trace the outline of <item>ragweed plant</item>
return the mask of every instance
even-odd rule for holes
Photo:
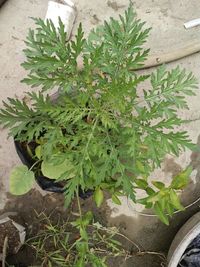
[[[143,48],[149,33],[150,29],[145,28],[144,23],[137,19],[131,5],[123,16],[120,15],[118,20],[112,18],[94,30],[85,39],[81,23],[73,40],[67,41],[67,34],[64,30],[64,26],[60,19],[58,30],[50,20],[35,19],[36,30],[29,30],[26,42],[27,47],[24,51],[27,59],[22,65],[30,74],[22,81],[33,88],[40,87],[37,91],[27,92],[24,100],[9,98],[0,111],[0,123],[10,129],[10,136],[26,145],[30,150],[29,143],[34,143],[34,149],[31,153],[36,162],[31,171],[25,166],[17,167],[11,174],[11,192],[18,194],[26,192],[31,188],[34,180],[34,171],[39,169],[45,176],[65,182],[65,199],[68,206],[78,187],[84,191],[90,189],[94,191],[94,198],[98,206],[103,202],[103,190],[109,191],[115,203],[120,204],[119,196],[124,195],[132,199],[134,203],[140,202],[148,208],[153,208],[164,223],[168,223],[168,218],[166,214],[172,215],[175,209],[183,209],[177,196],[177,190],[181,189],[187,184],[191,168],[187,169],[172,179],[172,183],[168,188],[158,180],[152,185],[148,180],[149,176],[155,168],[160,167],[162,161],[167,154],[178,156],[183,150],[195,148],[187,133],[176,129],[185,121],[179,116],[178,110],[187,109],[186,96],[195,95],[194,91],[197,87],[197,81],[192,73],[188,73],[178,67],[168,71],[163,65],[150,75],[142,75],[134,70],[143,65],[148,55],[149,50]],[[135,191],[139,188],[146,192],[147,197],[141,200],[137,200]],[[58,98],[53,101],[51,97],[54,88],[58,88]],[[146,80],[144,88],[140,85]]]

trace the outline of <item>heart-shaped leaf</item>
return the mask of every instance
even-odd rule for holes
[[[65,172],[70,171],[68,170],[72,167],[71,166],[68,160],[66,160],[62,163],[57,165],[47,161],[43,161],[41,165],[41,168],[43,175],[51,179],[57,179],[61,177]],[[73,176],[71,173],[70,177],[68,176],[67,175],[66,179],[72,178]]]
[[[34,173],[28,169],[28,167],[24,165],[23,165],[15,167],[11,172],[10,177],[10,193],[14,195],[22,195],[27,193],[33,186],[35,180]]]

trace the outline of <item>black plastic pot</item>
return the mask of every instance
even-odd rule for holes
[[[41,188],[46,191],[58,193],[63,193],[65,190],[63,185],[55,180],[49,178],[44,176],[38,175],[35,174],[35,177],[36,181]],[[32,168],[31,167],[35,162],[32,158],[24,148],[22,144],[18,141],[15,140],[14,142],[17,153],[23,164],[25,164],[28,168]],[[86,199],[92,195],[93,193],[93,191],[92,190],[88,190],[84,192],[80,187],[79,190],[79,195],[82,199]]]
[[[0,0],[0,8],[4,3],[8,0]]]

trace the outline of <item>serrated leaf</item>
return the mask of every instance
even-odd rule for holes
[[[80,228],[80,232],[81,238],[87,241],[88,240],[88,236],[87,232],[84,228]]]
[[[118,195],[114,194],[112,196],[112,200],[115,204],[120,205],[121,205],[121,201],[120,200],[117,196]]]
[[[86,213],[82,218],[83,225],[86,226],[92,221],[93,217],[93,215],[91,211],[90,211]]]
[[[98,187],[95,191],[94,194],[94,199],[96,203],[97,207],[100,207],[103,202],[104,198],[104,195],[102,190]]]
[[[144,190],[148,187],[148,183],[143,179],[135,179],[135,182],[137,186],[141,189],[145,189]]]
[[[156,193],[148,197],[147,202],[151,202],[154,203],[160,200],[160,194],[158,193]]]
[[[152,183],[157,189],[162,190],[164,187],[165,189],[165,184],[161,182],[157,181],[152,181]]]
[[[192,167],[190,167],[188,168],[174,177],[172,182],[171,185],[172,188],[178,190],[178,189],[182,189],[187,185],[189,181],[189,177],[192,171]]]
[[[169,225],[169,221],[167,216],[163,211],[160,205],[158,204],[160,203],[155,203],[154,208],[156,214],[164,224]]]
[[[82,253],[85,254],[87,250],[87,243],[82,241],[83,242],[78,241],[80,242],[76,242],[76,247],[78,251],[78,252],[82,254]],[[80,265],[80,267],[84,266],[85,265]]]
[[[23,165],[22,166],[18,166],[14,168],[11,172],[10,177],[10,193],[14,195],[21,195],[25,194],[32,189],[33,185],[35,181],[35,177],[33,172],[29,170],[27,166]]]
[[[166,209],[169,216],[172,217],[173,213],[174,213],[174,209],[173,205],[169,202],[167,202],[166,205]]]
[[[138,170],[142,173],[145,173],[145,168],[142,162],[138,160],[136,160],[136,166]]]
[[[159,201],[160,206],[163,211],[165,210],[167,202],[168,202],[168,198],[165,196],[164,196],[160,198]]]
[[[178,210],[184,210],[184,208],[181,204],[179,198],[176,193],[172,188],[170,191],[170,201],[173,206]]]
[[[155,194],[156,192],[150,187],[148,187],[145,189],[148,195],[151,196]]]
[[[148,201],[148,197],[144,197],[146,198],[139,199],[138,198],[137,203],[139,203],[146,206],[148,204],[147,199]]]
[[[147,209],[151,209],[153,207],[153,203],[149,202],[150,203],[146,203],[145,208]]]

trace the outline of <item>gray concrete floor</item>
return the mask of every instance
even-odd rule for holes
[[[20,66],[24,59],[23,51],[24,45],[23,41],[29,27],[33,26],[33,21],[28,17],[39,17],[44,18],[46,11],[48,0],[8,0],[0,9],[0,74],[0,101],[4,100],[8,97],[18,96],[19,98],[23,98],[23,92],[30,89],[19,82],[25,76],[25,72]],[[147,26],[152,28],[151,34],[146,46],[151,47],[151,55],[158,55],[200,40],[200,26],[186,31],[183,26],[184,22],[191,19],[198,18],[200,13],[200,4],[199,0],[180,0],[176,1],[158,0],[135,0],[135,7],[139,18],[143,20],[147,21]],[[138,213],[140,207],[134,207],[124,199],[121,207],[108,203],[112,211],[109,217],[110,224],[120,225],[126,234],[146,249],[151,250],[167,250],[174,235],[182,224],[195,212],[199,210],[199,203],[186,210],[185,212],[178,214],[172,219],[171,225],[167,227],[160,223],[156,218],[144,216]],[[128,0],[107,1],[101,0],[75,0],[78,12],[75,28],[79,22],[83,22],[83,27],[86,33],[93,27],[101,23],[110,16],[116,16],[124,10],[128,5]],[[175,158],[167,157],[163,164],[162,168],[155,172],[156,177],[161,177],[164,181],[168,181],[173,173],[191,163],[195,168],[190,185],[182,194],[182,198],[185,205],[187,205],[199,197],[200,187],[199,179],[200,177],[200,166],[199,168],[200,157],[198,154],[187,151],[179,158]],[[1,139],[0,150],[0,209],[2,209],[7,201],[8,183],[9,173],[13,166],[17,165],[19,161],[13,145],[12,139],[7,139],[7,130],[0,128],[0,135]],[[186,119],[196,120],[181,127],[188,131],[192,139],[196,144],[199,140],[200,132],[200,110],[199,106],[200,100],[200,92],[198,91],[196,97],[188,97],[188,100],[190,109],[181,114]],[[199,53],[169,64],[169,68],[179,65],[193,72],[200,81],[200,53]],[[142,264],[131,263],[130,266],[148,267],[155,266],[148,261]],[[143,71],[141,72],[149,73],[155,69]]]

